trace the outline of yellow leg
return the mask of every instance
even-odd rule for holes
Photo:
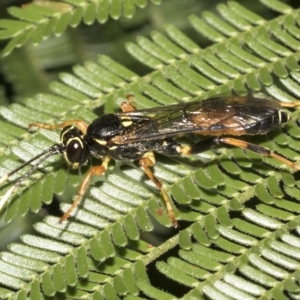
[[[270,149],[238,139],[224,137],[220,137],[218,142],[231,145],[244,149],[246,149],[259,154],[263,156],[270,157],[272,157],[292,168],[295,169],[300,170],[300,165],[296,164],[293,162],[271,151]]]
[[[123,112],[128,112],[135,111],[136,109],[136,107],[133,99],[133,95],[130,94],[126,96],[126,98],[128,102],[124,102],[121,104],[121,108]]]
[[[51,125],[42,123],[33,123],[29,124],[28,129],[29,130],[33,127],[37,127],[46,129],[51,130],[59,128],[63,128],[69,126],[74,125],[84,134],[86,134],[86,131],[88,126],[89,125],[84,122],[83,121],[74,119],[75,120],[69,120],[63,123]]]
[[[162,183],[157,179],[156,178],[150,168],[148,168],[153,166],[155,162],[153,153],[151,152],[147,152],[139,161],[140,166],[141,166],[151,181],[156,185],[159,190],[160,188],[161,193],[167,209],[169,217],[170,217],[172,224],[175,228],[178,227],[178,223],[174,214],[174,213],[169,197],[162,186]]]
[[[81,184],[77,195],[74,201],[71,206],[64,215],[60,218],[59,223],[61,223],[69,218],[69,217],[72,212],[78,205],[80,201],[84,195],[89,185],[89,183],[91,179],[94,175],[99,176],[100,176],[106,172],[110,159],[109,157],[105,157],[103,161],[101,166],[98,166],[92,167],[88,173],[85,177]]]
[[[292,108],[295,107],[300,106],[300,101],[290,102],[282,102],[280,101],[281,108],[282,107],[288,107]]]

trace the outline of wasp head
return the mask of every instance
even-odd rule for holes
[[[70,167],[70,168],[75,169],[83,165],[87,164],[90,154],[89,148],[84,138],[84,134],[75,126],[68,126],[62,129],[60,138],[61,142],[64,146],[63,154],[66,161]]]

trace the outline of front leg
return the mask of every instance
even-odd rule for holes
[[[68,210],[64,214],[60,219],[59,224],[68,219],[73,210],[78,206],[78,204],[84,195],[89,185],[90,179],[94,176],[100,176],[104,174],[107,169],[110,159],[109,155],[103,159],[103,163],[99,166],[95,166],[91,168],[83,180],[81,184],[77,195],[74,201]]]
[[[58,124],[51,125],[42,123],[32,123],[28,125],[28,130],[29,130],[33,127],[43,128],[46,129],[51,130],[60,128],[64,128],[68,126],[74,125],[76,127],[84,134],[86,134],[87,128],[88,126],[89,125],[84,122],[80,120],[75,119],[73,120],[69,120],[62,123]]]

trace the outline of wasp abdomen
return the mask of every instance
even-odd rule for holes
[[[288,113],[281,111],[275,111],[274,114],[273,114],[262,120],[252,125],[246,127],[246,134],[253,135],[261,134],[265,134],[277,128],[282,124],[286,123],[290,119],[290,115]]]

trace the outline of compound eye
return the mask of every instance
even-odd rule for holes
[[[82,156],[83,151],[83,147],[81,142],[77,139],[72,139],[67,145],[66,149],[66,153],[68,160],[70,163],[74,163],[79,162]]]

